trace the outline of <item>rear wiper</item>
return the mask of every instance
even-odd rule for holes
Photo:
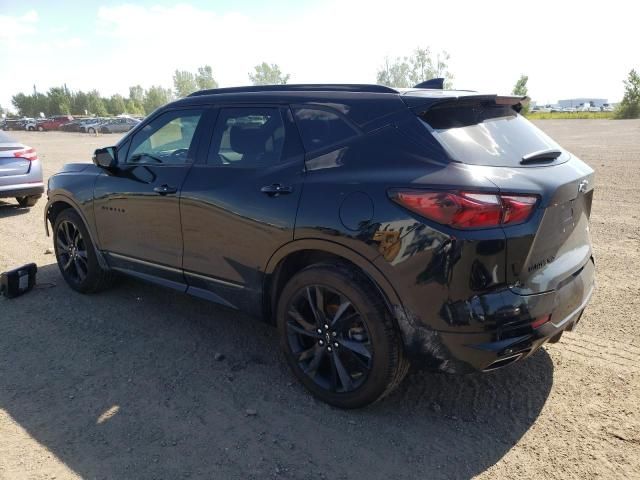
[[[522,157],[520,164],[526,164],[542,162],[549,162],[554,160],[559,157],[563,153],[557,149],[547,149],[533,152]]]

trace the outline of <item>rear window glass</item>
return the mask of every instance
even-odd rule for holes
[[[336,113],[324,109],[308,108],[304,107],[294,109],[296,119],[302,138],[305,149],[308,153],[332,146],[338,147],[347,140],[357,135],[358,132]]]
[[[421,117],[436,138],[449,154],[453,160],[468,164],[495,166],[521,166],[520,162],[524,156],[539,151],[553,149],[561,149],[558,144],[531,123],[508,106],[490,105],[466,105],[434,109],[426,112]],[[554,163],[567,159],[564,153]]]

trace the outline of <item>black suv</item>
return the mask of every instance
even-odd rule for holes
[[[411,364],[448,372],[491,371],[526,357],[577,324],[594,288],[594,267],[588,226],[593,189],[593,170],[558,145],[518,113],[526,99],[420,87],[401,91],[377,85],[289,85],[283,86],[230,88],[202,91],[162,107],[123,137],[115,147],[97,149],[92,164],[69,164],[49,180],[46,220],[52,224],[56,257],[64,279],[78,292],[96,292],[108,286],[119,272],[272,320],[278,327],[283,351],[295,375],[314,395],[331,404],[347,408],[363,406],[384,396],[400,383]]]

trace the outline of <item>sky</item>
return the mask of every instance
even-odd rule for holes
[[[376,73],[386,57],[407,56],[417,47],[448,51],[455,88],[508,94],[521,73],[529,76],[529,94],[538,104],[553,103],[563,98],[590,97],[619,101],[623,94],[623,81],[632,68],[640,69],[640,38],[637,33],[640,4],[634,0],[583,1],[541,0],[498,1],[362,0],[293,0],[260,2],[256,0],[187,0],[177,3],[162,0],[112,1],[108,0],[54,1],[0,0],[0,106],[11,109],[11,96],[19,92],[30,93],[65,84],[72,90],[98,89],[104,97],[117,93],[127,96],[130,84],[171,86],[174,69],[196,71],[199,66],[210,64],[220,86],[248,85],[248,72],[261,62],[276,63],[291,76],[289,83],[375,83]]]

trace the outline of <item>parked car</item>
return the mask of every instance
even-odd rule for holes
[[[123,133],[128,131],[141,122],[133,118],[123,117],[119,117],[121,118],[116,118],[104,123],[98,127],[101,133]]]
[[[40,131],[58,130],[61,126],[74,120],[74,118],[70,115],[58,115],[56,116],[52,116],[38,124],[37,128],[39,132]]]
[[[7,198],[14,197],[21,207],[33,207],[44,192],[44,187],[41,162],[34,149],[18,142],[5,133],[0,131],[0,198]]]
[[[422,88],[399,90],[377,85],[288,85],[204,90],[160,108],[111,147],[96,149],[92,164],[69,164],[49,180],[46,213],[61,274],[73,289],[85,293],[106,289],[120,272],[274,321],[285,357],[298,381],[321,400],[343,408],[361,407],[386,395],[402,381],[410,363],[453,373],[496,370],[531,355],[546,342],[557,342],[564,331],[575,328],[593,292],[594,272],[589,226],[595,172],[519,114],[524,98]]]
[[[2,126],[2,130],[25,130],[26,123],[33,119],[24,117],[19,119],[11,118],[5,119],[5,120]]]
[[[73,121],[65,124],[60,127],[59,130],[69,132],[80,132],[83,126],[89,123],[92,123],[96,120],[92,118],[86,119],[88,118],[81,119],[75,118]]]
[[[562,112],[569,113],[575,113],[577,111],[575,107],[566,107],[562,109]]]
[[[611,104],[602,104],[601,111],[606,112],[613,112],[614,110],[613,106],[609,105]]]
[[[563,109],[561,107],[557,106],[551,106],[550,108],[550,112],[553,113],[559,113],[563,111]]]
[[[105,123],[109,121],[110,119],[98,117],[84,123],[80,128],[80,132],[94,134],[99,131],[100,126]]]

